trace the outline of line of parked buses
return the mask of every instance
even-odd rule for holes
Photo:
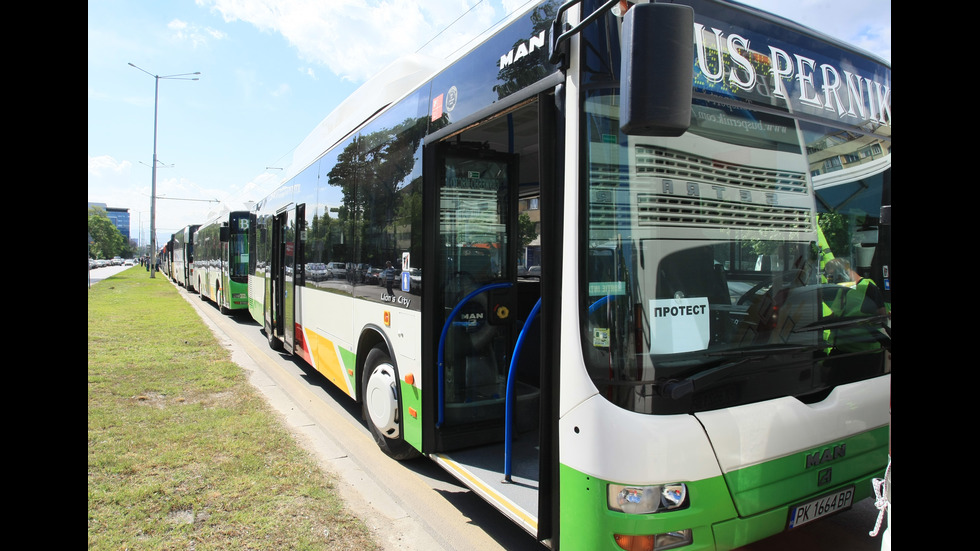
[[[158,252],[159,271],[180,286],[200,295],[201,299],[213,302],[224,313],[248,308],[249,300],[248,276],[255,273],[257,253],[255,249],[254,214],[247,211],[236,211],[220,215],[206,224],[186,226],[171,237]],[[304,282],[317,284],[332,281],[384,286],[386,282],[384,268],[348,262],[313,262],[302,265]],[[411,273],[410,293],[419,294],[420,270],[416,268]],[[253,318],[260,323],[264,322],[261,309],[253,309]],[[292,275],[293,267],[287,266],[283,268],[287,275]]]

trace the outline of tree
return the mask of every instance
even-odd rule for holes
[[[821,213],[818,217],[818,223],[824,235],[830,249],[836,257],[848,257],[851,253],[851,241],[852,235],[849,217],[844,214],[839,212],[827,212]]]
[[[526,247],[536,239],[538,234],[534,223],[526,212],[522,212],[519,216],[519,233],[521,246],[522,248]]]
[[[109,259],[117,255],[122,251],[125,241],[121,233],[108,217],[103,209],[92,206],[89,210],[88,225],[88,233],[91,238],[90,253],[94,258]]]

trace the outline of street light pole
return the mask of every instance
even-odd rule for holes
[[[160,76],[152,74],[130,62],[129,65],[155,78],[154,115],[153,159],[152,169],[150,221],[150,259],[149,272],[151,278],[155,278],[156,258],[155,212],[156,190],[157,150],[157,121],[158,99],[159,80],[164,79],[187,80],[200,80],[197,77],[187,78],[191,75],[200,75],[200,72],[189,73]]]

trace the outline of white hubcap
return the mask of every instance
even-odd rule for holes
[[[390,364],[383,364],[374,368],[368,380],[365,391],[365,398],[371,422],[388,438],[397,438],[399,434],[397,419],[397,402],[395,392],[395,379],[393,369]]]

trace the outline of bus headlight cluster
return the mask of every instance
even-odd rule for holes
[[[674,483],[672,484],[645,486],[631,486],[615,484],[608,484],[607,502],[610,510],[633,514],[647,514],[684,508],[688,506],[686,485],[682,483]]]
[[[636,486],[609,484],[607,490],[607,505],[610,510],[631,514],[646,514],[685,509],[690,505],[688,497],[686,483],[673,483],[661,485]],[[662,533],[637,535],[614,534],[614,539],[619,547],[627,551],[660,551],[682,547],[693,543],[692,532],[689,528]]]

